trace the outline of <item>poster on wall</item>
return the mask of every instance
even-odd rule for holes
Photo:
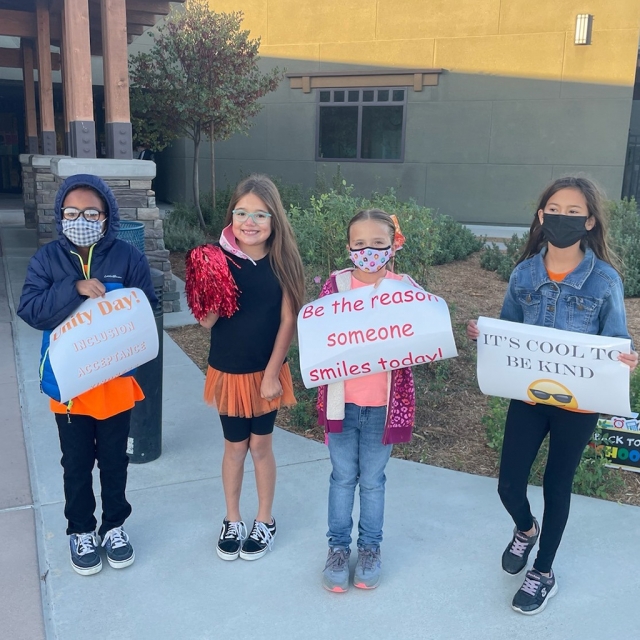
[[[567,409],[590,411],[632,418],[629,394],[630,368],[617,360],[619,354],[631,352],[631,340],[572,332],[481,317],[478,321],[479,337],[477,343],[477,375],[480,388],[484,394],[531,402],[548,404]]]
[[[448,307],[443,299],[403,281],[384,279],[378,287],[364,287],[323,297],[304,306],[298,316],[298,334],[302,379],[307,388],[381,372],[428,363],[457,356]]]
[[[157,357],[159,346],[158,333],[152,309],[143,291],[135,288],[120,288],[106,293],[103,297],[85,300],[75,311],[51,333],[49,349],[49,359],[60,391],[61,401],[65,402],[96,386],[121,375]]]

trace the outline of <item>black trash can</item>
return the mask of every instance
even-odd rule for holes
[[[163,373],[163,299],[164,275],[162,271],[152,268],[151,275],[154,289],[159,301],[154,313],[159,341],[159,349],[157,357],[153,360],[139,367],[134,375],[145,396],[144,401],[136,403],[132,411],[130,432],[128,442],[127,452],[131,463],[145,463],[155,460],[161,455],[162,445],[162,395]]]

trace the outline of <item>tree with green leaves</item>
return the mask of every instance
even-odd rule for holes
[[[200,146],[203,139],[209,138],[212,146],[212,192],[215,208],[215,179],[213,141],[225,140],[235,133],[248,131],[252,119],[263,107],[257,100],[277,88],[282,75],[278,68],[263,74],[258,67],[260,39],[249,39],[249,32],[241,29],[242,12],[218,13],[210,9],[205,0],[189,0],[185,7],[174,8],[164,24],[153,33],[154,43],[150,51],[138,53],[130,58],[131,104],[136,141],[159,150],[178,137],[190,138],[194,144],[193,169],[193,194],[200,225],[204,231],[205,224],[201,209],[198,165]]]

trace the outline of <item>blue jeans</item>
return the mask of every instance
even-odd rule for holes
[[[358,525],[358,546],[379,545],[382,541],[382,529],[384,517],[385,468],[392,451],[392,445],[383,445],[382,440],[386,418],[386,407],[362,407],[348,402],[345,406],[345,416],[342,433],[329,433],[329,452],[333,468],[330,481],[328,516],[329,530],[327,534],[330,546],[349,546],[352,541],[351,533],[353,524],[352,515],[356,485],[360,483],[360,519]]]

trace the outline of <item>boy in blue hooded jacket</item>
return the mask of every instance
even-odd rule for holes
[[[133,547],[123,526],[132,509],[125,496],[128,464],[127,445],[132,407],[145,396],[132,375],[124,375],[102,384],[63,404],[51,399],[50,404],[58,426],[62,457],[67,533],[70,537],[71,565],[81,575],[95,574],[103,568],[98,548],[101,540],[110,566],[121,569],[132,564],[135,558]],[[117,238],[119,227],[118,205],[112,191],[102,179],[92,175],[78,174],[65,180],[57,193],[55,204],[55,219],[59,238],[40,248],[30,260],[17,314],[31,326],[46,332],[55,328],[88,298],[100,297],[113,288],[136,287],[143,290],[153,307],[157,302],[146,257],[131,245]],[[102,509],[101,525],[96,535],[95,501],[92,483],[92,471],[96,461],[100,470]]]

